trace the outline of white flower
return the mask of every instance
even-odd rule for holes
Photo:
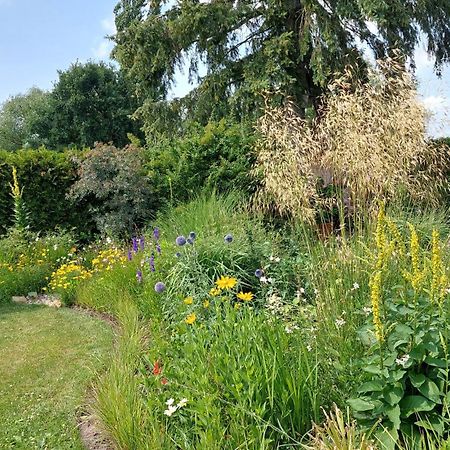
[[[340,318],[335,320],[336,327],[339,328],[345,325],[346,321],[342,318]]]
[[[273,279],[272,278],[268,278],[267,281],[267,282],[271,284],[272,282],[273,284]]]
[[[54,244],[53,249],[56,251],[58,247],[57,244]]]
[[[356,281],[353,285],[352,290],[356,290],[359,289],[360,286]]]
[[[305,290],[302,286],[296,293],[297,297],[299,297],[305,293]]]
[[[272,254],[269,258],[270,261],[274,261],[274,259],[275,259],[273,255]]]
[[[285,327],[285,332],[288,334],[292,334],[293,332],[292,328],[291,328],[288,326]]]
[[[261,277],[260,278],[260,282],[263,283],[267,283],[268,279],[264,276],[263,276]]]
[[[403,367],[405,367],[406,363],[408,362],[410,358],[409,354],[406,354],[400,358],[397,358],[395,362],[399,365]]]
[[[317,297],[319,295],[319,291],[315,288],[314,291],[314,293]]]
[[[169,405],[168,408],[164,412],[165,415],[169,417],[173,415],[173,413],[177,411],[178,407],[179,406],[175,406]]]
[[[279,263],[281,259],[280,258],[280,257],[277,257],[273,260],[278,263],[278,261]]]
[[[186,406],[186,405],[188,401],[186,398],[182,398],[179,402],[177,406],[179,407],[177,408],[182,408],[182,407]]]
[[[308,343],[307,347],[306,347],[308,352],[311,352],[312,350],[312,346],[309,344]]]
[[[106,243],[109,244],[111,244],[112,243],[112,239],[109,237],[106,238]]]
[[[371,314],[372,310],[370,307],[365,307],[364,306],[363,311],[367,317],[368,316]]]
[[[170,406],[174,404],[175,400],[172,398],[171,398],[166,401],[166,405]]]

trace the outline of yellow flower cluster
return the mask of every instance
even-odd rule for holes
[[[404,278],[410,282],[415,292],[419,291],[425,276],[425,269],[420,271],[420,247],[419,238],[416,230],[413,225],[409,224],[410,234],[410,240],[409,247],[411,262],[411,272],[405,271],[403,273]]]
[[[125,264],[126,258],[121,250],[114,248],[108,248],[110,249],[101,250],[98,254],[92,261],[92,270],[95,272],[100,272],[106,270],[108,271],[112,269],[114,265],[119,264]]]
[[[76,261],[71,261],[71,262],[61,265],[57,270],[52,273],[49,285],[49,288],[53,291],[61,290],[65,290],[73,286],[77,281],[86,279],[91,277],[92,273],[86,269]]]
[[[432,244],[431,267],[432,278],[431,283],[431,289],[430,289],[432,301],[441,301],[445,295],[445,291],[448,282],[443,263],[442,259],[441,250],[439,242],[439,233],[437,230],[433,230],[432,235]]]
[[[376,271],[372,276],[369,283],[370,289],[370,294],[372,309],[374,329],[375,329],[375,335],[379,343],[383,342],[384,338],[383,328],[381,316],[382,292],[381,294],[382,282],[381,271]]]

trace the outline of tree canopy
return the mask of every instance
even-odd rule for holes
[[[450,57],[450,2],[446,0],[246,0],[120,0],[115,9],[117,31],[113,54],[123,69],[134,81],[141,104],[137,114],[144,119],[144,128],[150,134],[184,115],[202,121],[232,113],[242,117],[254,112],[258,103],[257,94],[265,90],[276,90],[294,98],[301,109],[312,106],[331,76],[348,64],[365,69],[361,48],[363,44],[373,50],[377,58],[387,56],[396,48],[406,57],[412,57],[414,49],[422,36],[426,39],[429,53],[435,57],[437,71]],[[200,83],[198,87],[182,99],[167,100],[178,69],[188,66],[189,79]]]

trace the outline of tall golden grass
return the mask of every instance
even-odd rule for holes
[[[365,210],[380,200],[386,201],[405,192],[413,199],[435,203],[446,184],[443,174],[446,163],[449,159],[449,149],[431,144],[426,136],[426,111],[418,100],[414,81],[398,59],[390,58],[377,63],[365,81],[357,80],[351,67],[335,79],[322,99],[322,110],[312,122],[304,119],[297,113],[296,106],[288,100],[283,107],[275,108],[267,106],[257,125],[260,138],[257,144],[257,164],[255,170],[261,179],[261,188],[255,197],[256,204],[260,207],[276,208],[281,215],[288,214],[311,222],[317,218],[317,213],[338,203],[349,213]],[[340,194],[330,198],[324,198],[319,187],[334,186]]]

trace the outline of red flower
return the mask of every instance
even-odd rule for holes
[[[161,383],[162,385],[166,385],[168,382],[169,381],[165,378],[161,378]]]
[[[162,367],[160,365],[158,359],[154,364],[152,372],[154,376],[160,375],[162,372]]]

